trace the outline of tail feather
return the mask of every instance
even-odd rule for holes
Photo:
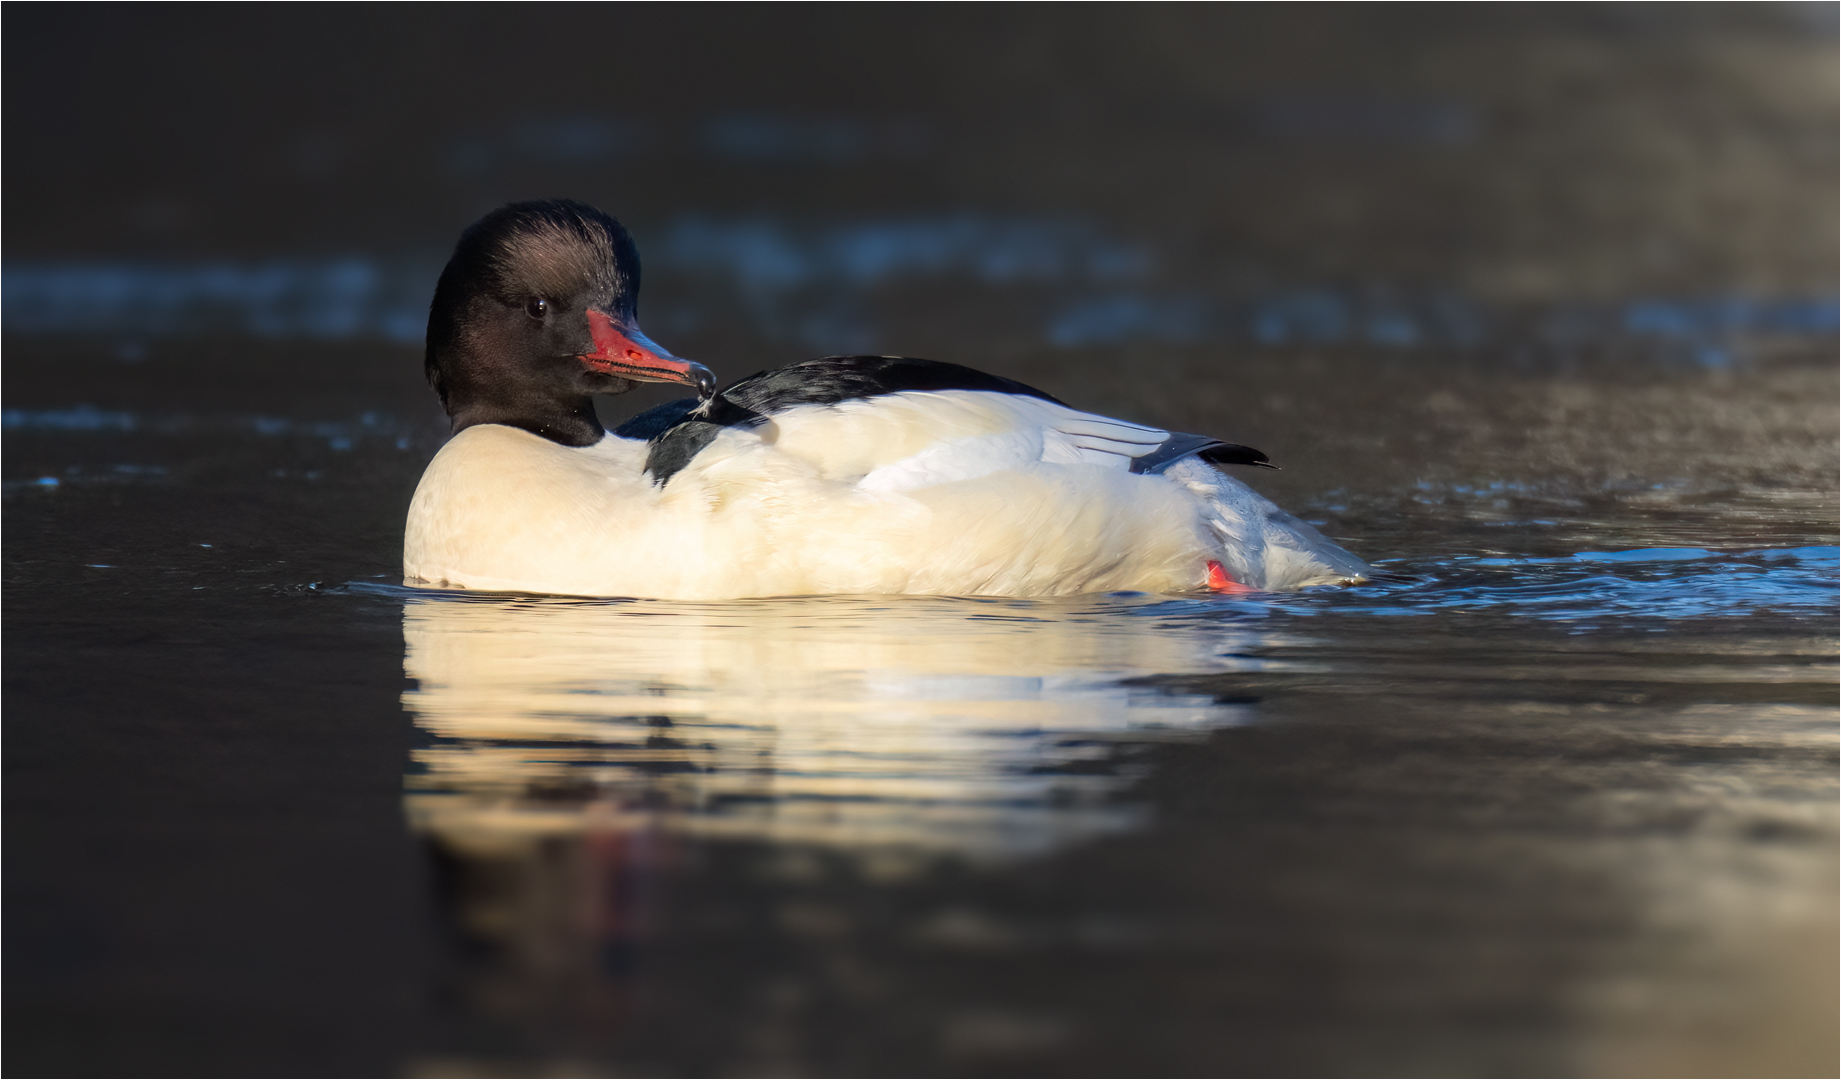
[[[1277,470],[1262,451],[1249,447],[1225,442],[1206,436],[1178,432],[1172,433],[1159,445],[1147,453],[1141,454],[1133,460],[1130,471],[1138,473],[1163,473],[1172,465],[1194,455],[1214,464],[1243,464]]]

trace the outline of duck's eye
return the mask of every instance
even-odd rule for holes
[[[534,296],[527,299],[525,309],[528,315],[534,319],[541,320],[545,318],[549,312],[549,303],[543,298]]]

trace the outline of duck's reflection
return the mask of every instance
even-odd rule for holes
[[[945,849],[973,856],[1015,855],[1130,822],[1130,811],[1108,799],[1126,779],[1112,752],[1118,742],[1166,738],[1244,719],[1246,707],[1137,689],[1122,682],[1136,675],[1255,667],[1262,636],[1238,622],[1199,616],[1193,606],[1128,597],[1078,603],[826,599],[720,605],[448,599],[406,604],[406,672],[418,685],[403,701],[435,743],[416,752],[408,805],[416,828],[431,835],[495,842],[663,825],[674,831],[857,848]]]
[[[456,931],[497,958],[470,996],[490,1012],[559,1017],[613,1009],[630,947],[657,913],[648,899],[688,838],[747,840],[779,854],[821,851],[884,867],[939,856],[1001,861],[1134,824],[1138,811],[1118,796],[1132,778],[1130,747],[1247,720],[1250,707],[1132,687],[1133,675],[1257,668],[1270,638],[1223,603],[1134,596],[1054,602],[834,598],[705,605],[437,596],[405,603],[406,670],[417,686],[403,700],[431,742],[415,752],[406,801],[413,828],[431,843]]]

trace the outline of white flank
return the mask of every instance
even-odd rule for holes
[[[832,406],[797,406],[754,428],[728,428],[661,489],[642,473],[647,446],[611,435],[592,448],[570,449],[515,428],[487,424],[462,431],[431,461],[412,502],[405,539],[405,578],[413,583],[476,589],[686,599],[853,593],[1044,596],[1115,590],[1190,591],[1203,587],[1209,558],[1252,587],[1278,589],[1360,579],[1367,567],[1248,489],[1192,458],[1159,475],[1132,474],[1129,463],[1159,446],[1166,432],[1086,414],[1039,399],[987,392],[896,393]]]

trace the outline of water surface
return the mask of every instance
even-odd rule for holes
[[[1835,1064],[1837,480],[1833,7],[1284,8],[1252,6],[948,13],[743,11],[717,25],[664,8],[584,9],[572,25],[374,9],[335,24],[284,10],[8,13],[4,448],[8,1070],[23,1075],[1833,1075]],[[1381,570],[1368,586],[1276,596],[803,597],[706,604],[438,593],[399,586],[403,512],[446,426],[420,375],[419,332],[433,275],[459,227],[499,201],[554,193],[596,202],[629,222],[645,253],[648,332],[731,378],[818,352],[861,349],[961,361],[1035,384],[1076,406],[1261,447],[1284,469],[1247,479]],[[591,62],[556,63],[560,40],[614,44]],[[646,391],[604,405],[609,421],[660,400]]]
[[[426,740],[411,756],[406,814],[442,866],[455,933],[481,951],[448,975],[472,1014],[595,1060],[696,1061],[699,1069],[831,1070],[908,1055],[948,1070],[1007,1062],[1071,1070],[1090,1057],[1184,1071],[1229,1039],[1235,1060],[1352,1071],[1380,1058],[1432,1069],[1620,1071],[1791,1052],[1749,1041],[1814,1010],[1830,897],[1834,730],[1834,546],[1724,553],[1680,548],[1420,562],[1367,589],[1245,600],[1117,595],[1053,601],[830,597],[712,605],[411,595],[382,586],[348,590],[403,604],[407,709]],[[723,1018],[693,1046],[674,999]],[[1095,971],[1131,989],[1096,999]]]
[[[1378,564],[1380,579],[1361,588],[1242,598],[1118,594],[1054,600],[846,597],[703,604],[438,593],[395,585],[396,516],[430,441],[415,424],[127,411],[92,408],[9,413],[9,550],[17,816],[60,838],[12,900],[46,934],[19,959],[42,1017],[79,1002],[134,1038],[117,1060],[250,1061],[305,1037],[333,1001],[347,1036],[304,1060],[379,1061],[424,1074],[544,1070],[931,1071],[1260,1068],[1599,1073],[1807,1060],[1832,993],[1836,559],[1833,494],[1696,477],[1604,482],[1590,464],[1532,483],[1436,479],[1288,499]],[[1736,384],[1768,399],[1775,376]],[[1669,435],[1651,462],[1682,460]]]

